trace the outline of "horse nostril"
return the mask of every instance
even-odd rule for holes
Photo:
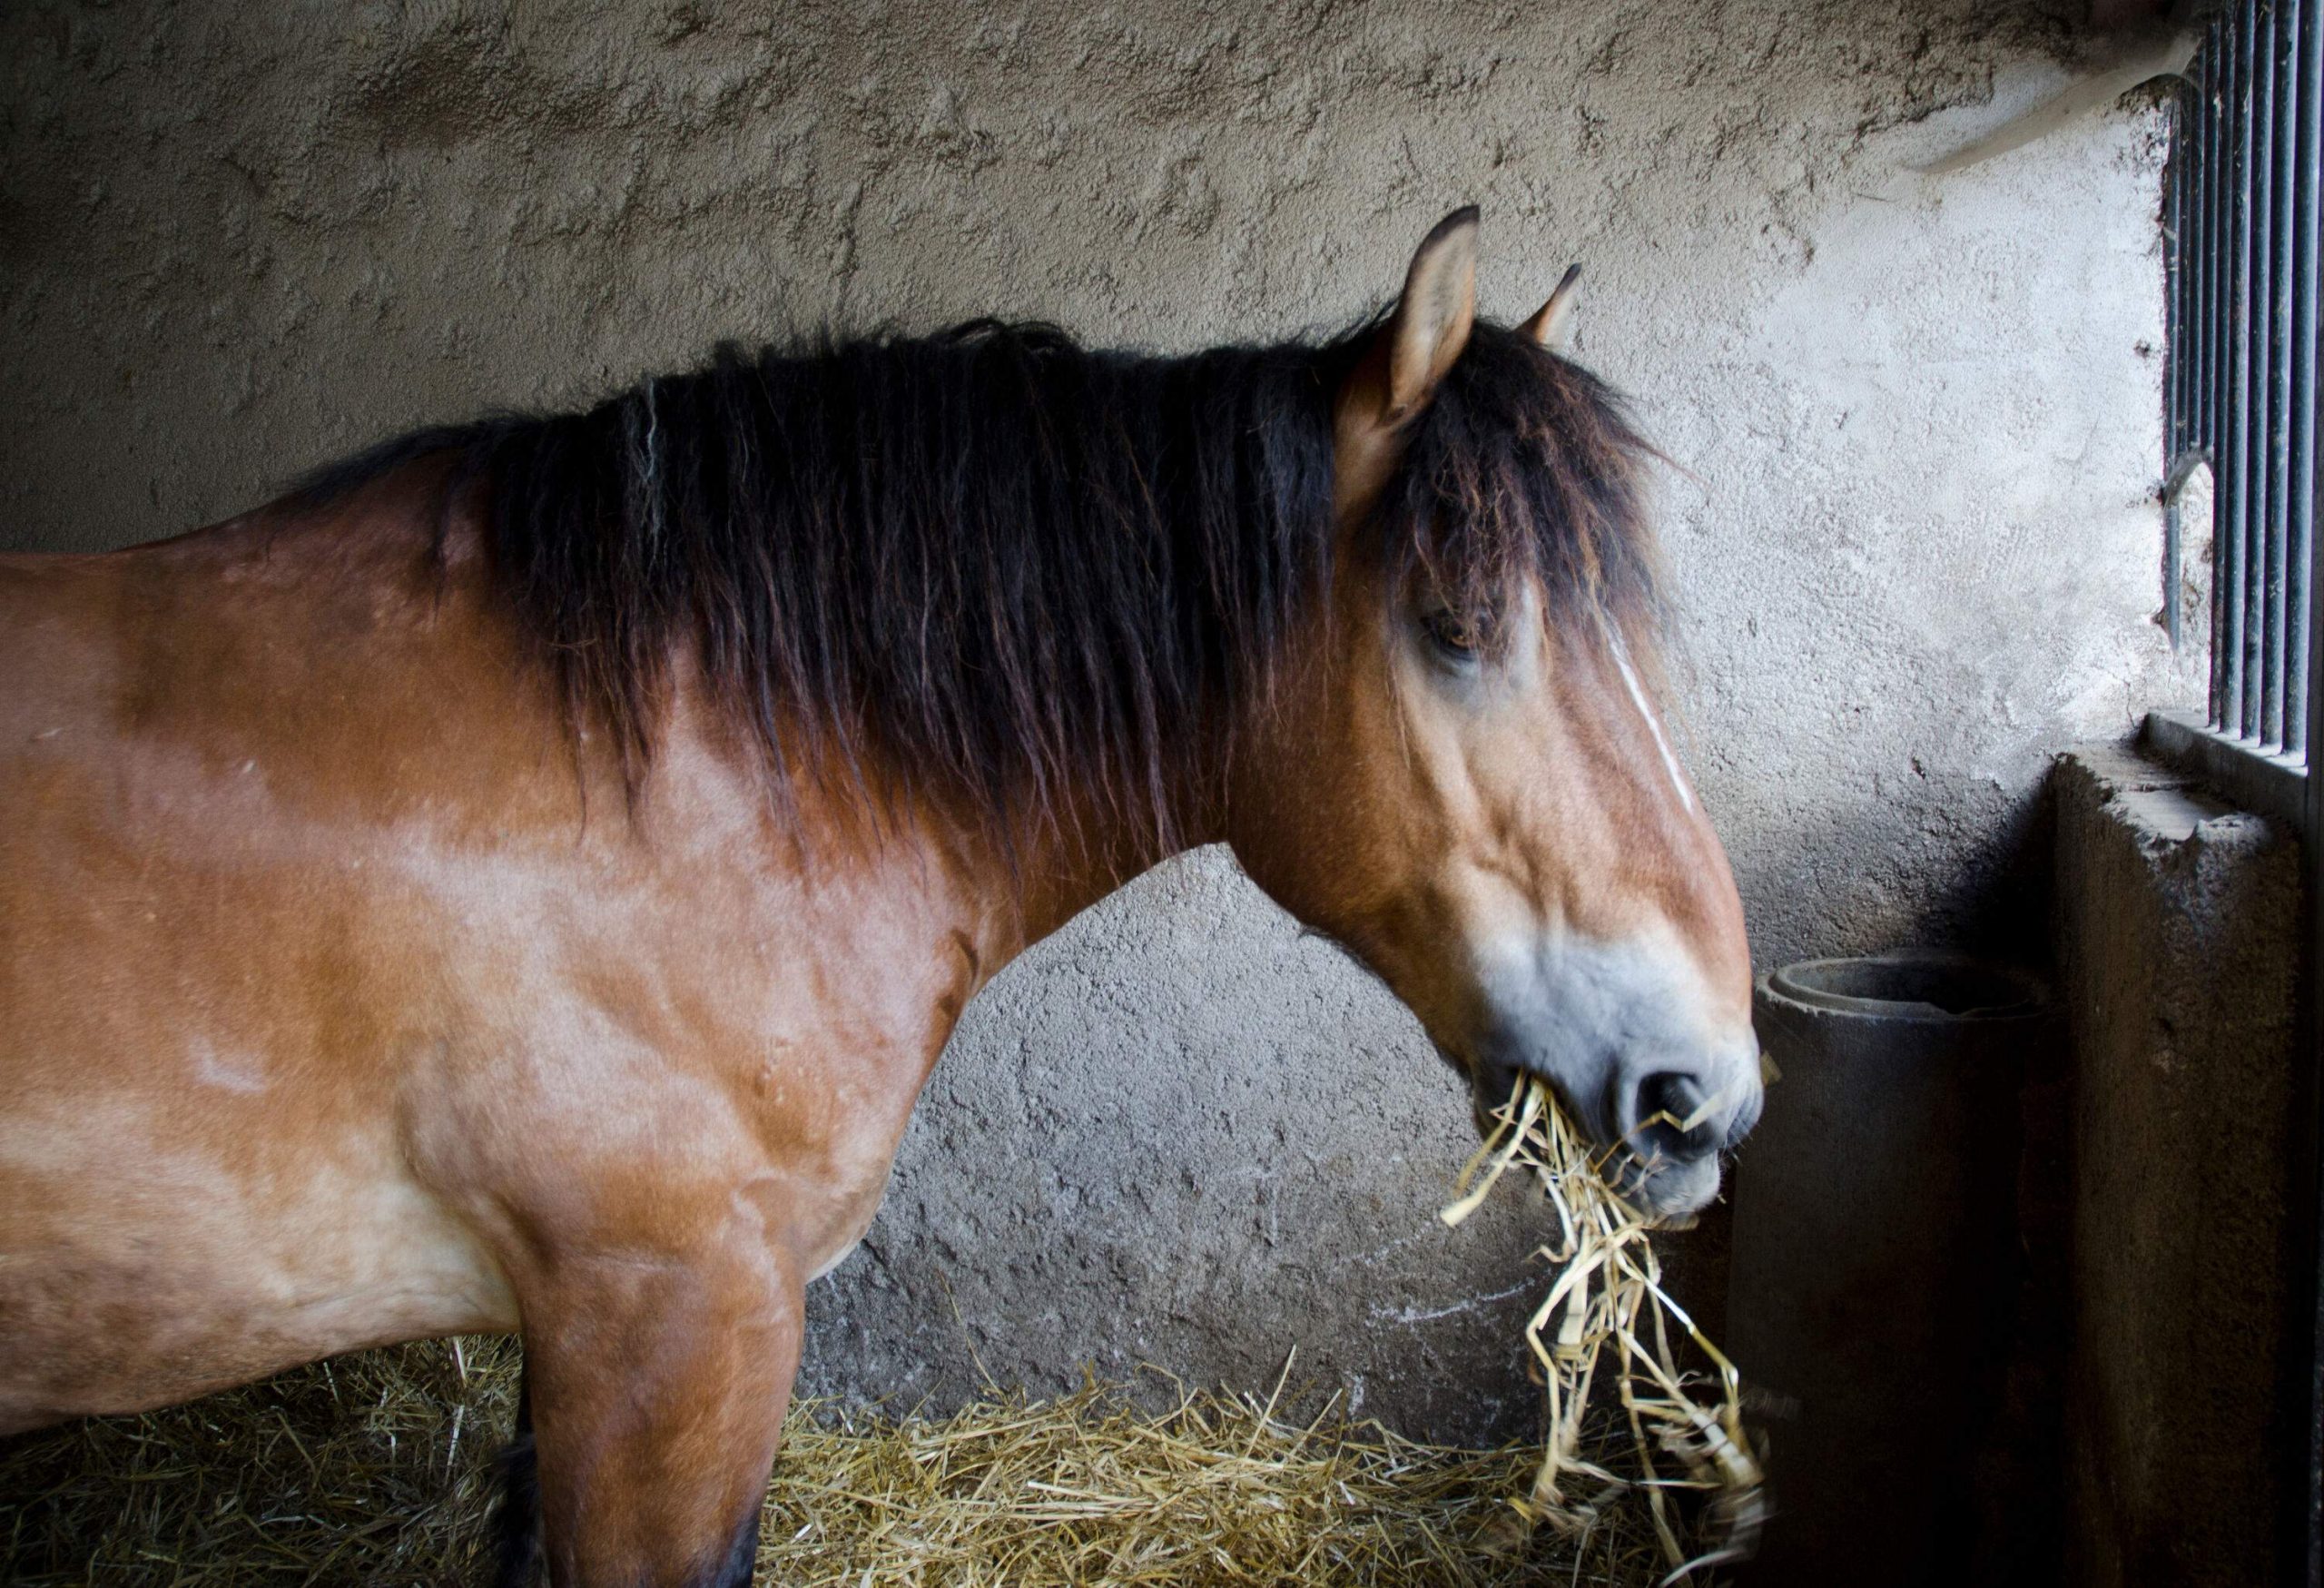
[[[1642,1159],[1697,1159],[1718,1149],[1719,1131],[1705,1106],[1706,1095],[1699,1080],[1693,1075],[1673,1071],[1656,1071],[1643,1077],[1637,1089],[1630,1140],[1634,1151]]]

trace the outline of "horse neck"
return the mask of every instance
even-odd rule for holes
[[[1226,837],[1225,768],[1233,735],[1224,711],[1217,725],[1196,724],[1197,743],[1164,759],[1176,772],[1161,791],[1162,822],[1133,802],[1106,797],[1101,776],[1062,777],[1038,811],[1029,800],[999,820],[962,791],[948,791],[902,774],[876,750],[848,755],[823,735],[812,759],[793,763],[787,794],[769,787],[760,748],[710,689],[690,653],[678,656],[673,700],[646,806],[649,824],[734,823],[773,871],[840,883],[877,874],[923,897],[925,907],[976,939],[988,972],[1167,858]],[[621,802],[622,774],[601,738],[585,776],[601,799]],[[816,741],[794,718],[783,725],[790,743]]]
[[[1062,802],[1047,820],[1024,819],[998,830],[990,823],[962,821],[957,813],[942,812],[944,826],[965,835],[959,843],[981,889],[1014,900],[1015,940],[1005,951],[1012,953],[1045,937],[1078,913],[1178,853],[1225,839],[1226,823],[1215,762],[1206,755],[1192,758],[1194,769],[1167,791],[1168,834],[1157,837],[1147,819],[1127,815],[1087,796]]]
[[[1028,945],[1166,859],[1208,843],[1245,841],[1234,804],[1260,792],[1262,807],[1300,801],[1304,768],[1313,769],[1315,709],[1339,685],[1331,639],[1336,619],[1321,607],[1304,619],[1273,666],[1268,683],[1246,697],[1216,703],[1195,730],[1198,739],[1187,754],[1169,758],[1180,773],[1165,794],[1168,835],[1158,843],[1150,824],[1084,793],[1051,822],[1021,824],[1007,840],[984,839],[980,853],[987,876],[1016,887]]]

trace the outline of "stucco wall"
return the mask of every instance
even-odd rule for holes
[[[1762,962],[2024,923],[2029,881],[2017,858],[2047,752],[2181,694],[2156,627],[2157,117],[2125,108],[1941,184],[1906,169],[2061,82],[2073,41],[2056,18],[2025,4],[1579,3],[1506,6],[1321,0],[1265,9],[1180,0],[1098,6],[537,5],[507,20],[455,5],[39,5],[1,11],[0,547],[103,548],[245,507],[298,469],[395,428],[497,405],[571,403],[733,337],[886,321],[920,328],[980,312],[1050,316],[1093,340],[1177,348],[1344,322],[1393,289],[1413,240],[1455,202],[1484,204],[1486,311],[1530,311],[1569,259],[1587,265],[1579,355],[1629,390],[1673,459],[1665,502],[1690,760],[1734,854]],[[959,1391],[976,1369],[1046,1382],[1148,1359],[1199,1378],[1266,1382],[1294,1341],[1307,1369],[1412,1425],[1472,1434],[1527,1398],[1509,1356],[1525,1235],[1514,1214],[1448,1236],[1429,1218],[1468,1139],[1457,1092],[1390,999],[1203,853],[1093,912],[1006,975],[971,1011],[907,1141],[897,1187],[865,1252],[819,1291],[809,1381],[910,1396]]]

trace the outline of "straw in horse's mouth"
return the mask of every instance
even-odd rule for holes
[[[1546,1081],[1523,1074],[1512,1080],[1508,1101],[1493,1111],[1488,1139],[1455,1182],[1456,1199],[1440,1217],[1455,1226],[1477,1209],[1512,1164],[1531,1169],[1557,1215],[1559,1237],[1537,1254],[1560,1269],[1524,1331],[1547,1395],[1549,1434],[1527,1511],[1529,1518],[1573,1533],[1592,1526],[1610,1498],[1627,1489],[1644,1489],[1672,1581],[1687,1580],[1695,1570],[1749,1555],[1767,1514],[1760,1467],[1742,1424],[1739,1376],[1664,1289],[1648,1231],[1657,1223],[1624,1195],[1629,1167],[1651,1168],[1629,1151],[1590,1145],[1581,1136]],[[1623,1476],[1581,1455],[1582,1422],[1600,1360],[1611,1346],[1615,1381],[1630,1429],[1638,1472]],[[1675,1513],[1669,1496],[1688,1489],[1705,1496],[1703,1514],[1691,1529]],[[1712,1372],[1681,1366],[1671,1343],[1674,1321]],[[1668,1121],[1683,1135],[1718,1113],[1722,1098],[1704,1101],[1690,1119]]]
[[[1670,1143],[1695,1144],[1709,1123],[1726,1115],[1746,1088],[1738,1081],[1690,1103],[1682,1115],[1668,1107],[1655,1109],[1617,1139],[1608,1140],[1601,1131],[1586,1133],[1600,1149],[1599,1170],[1622,1197],[1633,1202],[1655,1203],[1654,1183],[1666,1171],[1686,1168],[1716,1151],[1723,1161],[1730,1142],[1706,1143],[1681,1157],[1669,1151]],[[1440,1045],[1440,1053],[1470,1080],[1472,1116],[1482,1138],[1492,1139],[1508,1105],[1488,1105],[1487,1098],[1514,1099],[1522,1085],[1536,1085],[1546,1090],[1568,1122],[1589,1118],[1553,1079],[1527,1066],[1512,1065],[1480,1056],[1467,1060]],[[1669,1230],[1690,1228],[1693,1215],[1649,1206],[1655,1225]]]
[[[1470,1063],[1452,1060],[1470,1079],[1472,1111],[1480,1136],[1491,1143],[1504,1129],[1509,1102],[1491,1103],[1487,1099],[1514,1100],[1529,1086],[1541,1088],[1568,1122],[1588,1118],[1553,1079],[1530,1068],[1481,1059]],[[1629,1197],[1640,1192],[1649,1179],[1671,1162],[1657,1142],[1641,1135],[1669,1118],[1660,1112],[1644,1119],[1633,1131],[1617,1140],[1606,1140],[1599,1131],[1578,1132],[1578,1139],[1591,1140],[1600,1152],[1599,1171],[1612,1179],[1614,1189]]]

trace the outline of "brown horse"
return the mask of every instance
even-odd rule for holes
[[[1172,851],[1223,839],[1267,893],[1377,971],[1491,1100],[1522,1070],[1549,1078],[1656,1207],[1699,1205],[1759,1105],[1746,942],[1730,873],[1647,692],[1657,612],[1640,490],[1646,449],[1600,385],[1550,350],[1568,293],[1513,330],[1476,321],[1473,209],[1431,232],[1392,311],[1333,341],[1158,358],[1085,351],[1047,329],[994,325],[721,358],[574,416],[488,421],[394,442],[241,519],[121,554],[0,560],[0,1432],[174,1402],[335,1352],[456,1332],[521,1330],[538,1509],[509,1513],[509,1573],[574,1583],[743,1583],[800,1340],[803,1285],[838,1262],[872,1218],[909,1109],[967,1001],[1024,947]]]

